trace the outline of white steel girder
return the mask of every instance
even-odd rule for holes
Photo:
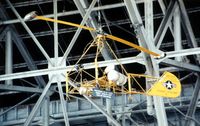
[[[200,72],[199,66],[194,65],[187,63],[180,62],[181,60],[176,61],[168,58],[200,54],[200,48],[197,47],[195,39],[193,33],[188,33],[193,44],[197,48],[186,49],[182,50],[179,42],[181,38],[180,33],[180,19],[175,19],[174,23],[177,24],[176,28],[177,32],[174,36],[176,44],[176,51],[166,52],[166,56],[163,58],[158,60],[148,56],[148,55],[144,54],[144,57],[138,57],[140,56],[135,57],[121,58],[119,60],[121,64],[127,64],[136,62],[147,66],[148,73],[158,77],[159,73],[158,63],[163,63],[168,65],[177,67],[182,69],[191,70],[196,72]],[[84,25],[91,12],[96,10],[107,9],[126,6],[132,23],[138,31],[139,35],[139,41],[140,45],[151,50],[155,50],[160,53],[163,53],[157,49],[153,43],[154,36],[153,31],[153,15],[152,8],[153,10],[152,2],[155,0],[150,0],[144,4],[148,5],[145,7],[146,11],[145,12],[146,28],[143,27],[141,17],[136,7],[136,3],[144,2],[144,0],[140,0],[132,1],[124,0],[125,3],[121,3],[109,5],[105,5],[101,7],[94,7],[96,1],[93,1],[90,7],[86,10],[86,14],[81,15],[85,15],[82,20],[81,24]],[[4,75],[0,75],[0,81],[30,77],[40,76],[55,73],[61,73],[72,70],[73,66],[61,67],[56,62],[52,68],[30,71],[15,73],[8,72]],[[10,3],[12,9],[19,19],[14,20],[0,21],[0,24],[9,24],[21,22],[24,26],[35,42],[40,49],[43,54],[51,64],[52,60],[41,46],[38,41],[17,12],[10,2],[7,0],[8,3]],[[168,125],[162,103],[162,98],[154,97],[154,102],[159,125],[163,124],[166,126]],[[177,3],[179,2],[181,10],[182,9],[181,13],[186,20],[185,22],[189,21],[187,16],[185,13],[185,9],[182,0],[180,0],[177,2],[175,2],[174,6],[172,6],[170,15],[167,17],[165,22],[160,24],[168,24],[162,29],[166,30],[169,26],[172,33],[171,19],[173,15],[172,14],[177,8]],[[37,110],[45,97],[46,93],[50,86],[49,82],[43,92],[34,109],[34,110],[26,121],[25,125],[29,125],[31,122]],[[69,125],[67,113],[65,106],[66,106],[64,102],[63,93],[60,81],[59,80],[58,85],[60,97],[63,110],[65,125]],[[58,32],[57,23],[54,23],[54,44],[55,42],[54,49],[55,59],[57,59],[59,55],[58,54]],[[48,17],[53,17],[54,15],[55,20],[57,17],[81,13],[77,10],[68,12],[61,13],[57,13],[55,9],[57,6],[54,1],[54,14],[46,15]],[[121,125],[109,115],[89,98],[84,96],[90,102],[100,111],[116,125]],[[109,64],[113,64],[117,65],[120,63],[115,60],[108,60],[106,61],[100,61],[98,65],[100,67],[105,67],[109,65]],[[95,67],[94,63],[84,63],[83,66],[84,69],[91,69]],[[67,50],[63,58],[63,62],[65,59],[68,55],[76,39],[71,42],[72,45]],[[161,44],[163,36],[166,32],[161,32],[161,37],[156,37],[157,41]],[[159,0],[160,4],[162,6],[163,14],[165,9],[162,0]],[[188,31],[192,31],[190,24],[185,26]],[[74,38],[78,37],[81,30],[80,28],[75,35]],[[48,125],[48,118],[45,119],[44,125]],[[33,90],[29,88],[21,90]],[[48,114],[44,111],[46,118]],[[48,101],[46,101],[46,106],[48,106]],[[39,92],[41,93],[42,88],[38,93]],[[8,87],[3,87],[6,89]],[[9,33],[8,36],[9,39]],[[48,110],[45,111],[48,112]]]
[[[46,75],[54,72],[59,73],[68,72],[66,71],[74,70],[71,68],[75,67],[72,65],[71,66],[61,67],[56,67],[49,69],[45,69],[35,70],[23,72],[16,73],[10,74],[0,75],[0,81],[8,80],[11,79],[15,79],[31,77]],[[113,60],[99,61],[98,64],[99,67],[105,67],[109,65],[110,64],[119,65],[119,61],[122,64],[139,63],[140,63],[144,64],[144,61],[142,57],[129,57],[127,58],[120,58],[118,63],[116,60]],[[178,56],[186,56],[196,54],[200,54],[200,48],[191,48],[193,49],[188,49],[177,51],[166,52],[166,57],[169,58],[175,57]],[[200,67],[192,64],[180,62],[176,61],[176,64],[174,60],[173,64],[172,62],[167,62],[168,65],[171,66],[169,65],[175,66],[182,69],[185,69],[193,71],[200,72]],[[82,64],[84,69],[92,69],[95,67],[94,63],[84,63]],[[161,59],[157,61],[159,62],[165,63],[165,58]],[[180,65],[180,63],[182,64],[184,65]],[[171,61],[173,61],[172,59]]]
[[[145,3],[147,4],[146,9],[148,9],[148,11],[149,15],[145,16],[147,17],[147,23],[151,26],[147,28],[149,34],[148,36],[150,37],[145,37],[147,36],[142,22],[141,17],[137,8],[136,2],[132,1],[125,0],[124,2],[129,14],[129,16],[133,25],[139,25],[139,27],[136,26],[137,34],[138,32],[138,38],[143,42],[140,42],[140,46],[141,45],[152,50],[156,50],[153,41],[153,36],[149,36],[154,34],[150,33],[152,32],[152,23],[153,16],[152,6],[148,4],[152,4],[150,0],[150,3]],[[162,126],[166,126],[168,125],[166,117],[166,113],[164,109],[163,99],[160,97],[158,97],[154,96],[153,98],[157,120],[159,126],[164,125]],[[159,72],[158,68],[153,59],[147,58],[149,57],[144,55],[144,59],[147,61],[145,61],[147,73],[152,75],[155,76],[159,76]],[[152,100],[148,98],[148,103],[150,106],[151,101]],[[152,114],[152,112],[149,113]],[[149,19],[149,23],[148,21]]]

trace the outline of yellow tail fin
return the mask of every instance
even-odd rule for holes
[[[174,98],[179,96],[181,92],[181,86],[180,81],[176,76],[169,72],[165,72],[157,82],[155,82],[153,86],[147,91],[147,95],[158,96],[166,97],[170,98]]]

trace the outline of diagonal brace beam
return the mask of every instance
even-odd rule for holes
[[[177,61],[170,59],[166,59],[162,61],[161,64],[168,65],[168,66],[172,66],[182,69],[190,71],[199,72],[200,72],[200,67],[199,66],[187,63],[185,63]]]
[[[37,70],[37,66],[35,65],[31,56],[29,52],[24,44],[24,43],[20,37],[19,36],[14,26],[15,25],[10,25],[6,28],[9,29],[12,31],[12,36],[13,34],[12,38],[17,47],[24,59],[27,64],[28,68],[31,70]],[[1,13],[0,17],[5,20],[7,20],[9,18],[4,8],[2,7],[0,7],[0,11]],[[35,79],[39,86],[41,87],[43,86],[44,88],[45,82],[43,78],[39,76],[40,77],[35,77]]]
[[[158,0],[158,2],[164,15],[166,14],[166,11],[167,9],[165,5],[164,0]],[[169,26],[169,28],[172,34],[172,36],[174,36],[173,33],[172,23],[170,23]]]
[[[200,93],[200,74],[198,73],[197,79],[194,90],[191,101],[190,102],[190,103],[186,116],[186,121],[184,126],[190,126],[191,124],[191,120],[188,118],[187,117],[193,117],[196,110],[198,98]]]
[[[193,32],[191,24],[188,16],[187,11],[184,4],[183,0],[178,0],[180,10],[181,14],[181,16],[182,20],[181,20],[184,27],[184,29],[186,33],[186,35],[191,43],[192,43],[193,47],[198,47],[194,34],[194,32]]]
[[[72,65],[73,66],[61,67],[57,67],[49,69],[45,69],[30,71],[15,73],[12,74],[0,75],[0,81],[12,79],[16,79],[23,78],[32,77],[36,76],[47,75],[47,74],[56,72],[60,73],[73,70],[74,66]],[[129,58],[124,58],[117,60],[119,61],[113,60],[102,61],[98,62],[98,67],[105,67],[111,64],[115,65],[124,64],[132,63],[137,62],[139,63],[143,62],[143,61],[141,57],[127,57]],[[83,65],[83,69],[90,69],[95,68],[95,67],[94,63],[86,63],[84,64]]]
[[[14,42],[21,54],[27,64],[29,69],[32,70],[37,70],[37,67],[33,61],[32,57],[29,52],[24,43],[17,33],[13,31],[13,38]],[[35,78],[36,82],[38,83],[39,87],[43,87],[45,86],[45,82],[43,78],[40,76],[36,77]]]
[[[18,86],[10,85],[0,84],[0,90],[16,91],[25,92],[38,93],[42,93],[43,89],[37,88],[28,87],[22,86]]]
[[[49,62],[53,65],[49,56],[44,49],[40,43],[29,28],[21,17],[17,11],[13,6],[9,0],[6,0],[6,1],[9,5],[14,13],[21,22],[21,23],[32,38],[33,39],[35,43],[43,54],[48,61]]]
[[[73,0],[75,4],[80,12],[80,13],[83,18],[86,13],[84,7],[88,7],[88,1],[86,0],[81,1],[77,0]],[[114,59],[111,57],[113,57],[111,53],[108,49],[108,48],[107,44],[105,44],[101,52],[102,55],[105,60],[109,60]],[[98,26],[97,21],[94,16],[95,15],[92,15],[88,17],[93,20],[88,20],[86,23],[87,26],[92,27],[96,29],[99,29],[97,28],[102,26]],[[106,103],[107,113],[110,115],[112,115],[111,102],[111,100],[110,99],[106,99]],[[94,39],[97,35],[97,33],[90,31],[90,33]],[[110,123],[109,119],[108,122],[109,123]],[[106,89],[109,90],[111,89]]]
[[[155,45],[158,47],[160,47],[162,41],[164,37],[165,32],[166,34],[167,29],[169,26],[174,13],[176,8],[178,5],[177,1],[176,0],[172,0],[170,3],[166,13],[158,29],[156,34],[155,38],[154,42],[155,40]]]
[[[63,93],[64,95],[61,83],[59,79],[59,76],[57,76],[57,84],[59,92],[60,99],[63,112],[65,124],[65,126],[70,126],[69,121],[67,110],[66,105],[66,101],[64,99]]]
[[[127,9],[129,16],[133,25],[135,25],[135,29],[137,32],[140,43],[141,46],[145,48],[152,49],[150,50],[155,50],[159,51],[155,46],[153,42],[152,37],[145,37],[147,36],[143,24],[141,17],[136,4],[134,0],[124,0],[125,5]],[[153,96],[154,103],[158,124],[160,126],[167,126],[168,122],[167,124],[166,113],[164,108],[163,99],[160,97]],[[159,72],[158,66],[155,62],[155,60],[151,57],[145,54],[143,54],[146,65],[146,69],[148,74],[155,76],[159,76],[158,70]],[[152,18],[152,15],[151,17],[149,13],[149,18]],[[147,6],[150,7],[152,6]],[[152,13],[153,15],[153,12]]]
[[[24,126],[29,126],[31,123],[37,111],[41,105],[42,102],[47,93],[48,92],[51,85],[51,80],[52,82],[53,77],[52,77],[47,84],[42,93],[35,105],[32,110],[30,114],[26,120]]]
[[[68,56],[70,52],[78,37],[82,29],[83,28],[78,28],[69,45],[66,51],[63,56],[63,59],[60,64],[62,64],[63,61],[64,63],[64,61]],[[93,0],[84,17],[83,18],[83,19],[80,24],[80,25],[84,25],[89,17],[91,12],[92,12],[92,9],[95,5],[97,1],[98,0]]]
[[[83,95],[91,104],[105,116],[116,126],[122,126],[118,123],[120,122],[118,122],[104,110],[97,104],[88,96],[87,95]],[[77,88],[77,86],[71,81],[69,81],[70,85],[74,87],[75,88]]]
[[[5,110],[1,113],[0,112],[0,116],[1,116],[13,109],[22,104],[26,102],[36,96],[38,94],[34,94],[25,99],[13,106]]]
[[[2,31],[1,29],[0,38],[1,41],[5,36],[5,34],[6,34],[9,29],[10,31],[9,27],[1,27]]]
[[[188,40],[192,45],[192,47],[197,48],[195,47],[199,47],[198,46],[196,39],[194,35],[194,32],[193,32],[191,24],[186,10],[183,0],[178,0],[180,10],[181,16],[181,20],[183,28],[185,32],[186,36]],[[196,54],[197,58],[197,59],[200,63],[200,55],[198,54],[197,56]]]

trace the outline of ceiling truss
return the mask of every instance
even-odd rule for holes
[[[161,69],[160,65],[164,65],[176,67],[179,70],[194,72],[198,75],[200,71],[199,64],[199,59],[200,49],[191,26],[187,12],[183,0],[171,0],[169,4],[165,4],[163,0],[150,0],[146,1],[140,0],[125,0],[121,3],[98,6],[97,5],[98,0],[93,0],[91,3],[86,0],[81,1],[75,0],[73,2],[78,9],[65,12],[58,12],[58,2],[62,0],[54,0],[53,2],[48,0],[36,2],[35,1],[14,3],[9,0],[5,0],[7,5],[0,6],[1,16],[0,26],[4,27],[0,35],[0,40],[5,41],[5,60],[6,58],[5,67],[5,74],[0,74],[0,81],[4,83],[0,83],[0,90],[9,91],[25,92],[34,93],[31,97],[24,100],[4,111],[0,113],[1,116],[9,112],[9,111],[36,96],[36,92],[39,96],[39,97],[32,110],[24,122],[24,126],[32,124],[38,110],[42,107],[44,108],[42,114],[43,115],[42,122],[44,126],[50,125],[49,105],[51,95],[56,92],[55,88],[58,88],[58,92],[62,110],[63,117],[62,119],[66,126],[70,126],[70,120],[69,113],[66,108],[66,103],[62,86],[58,73],[68,72],[72,69],[74,64],[64,67],[60,67],[62,63],[66,61],[72,51],[71,51],[82,30],[81,28],[75,29],[71,29],[68,31],[76,31],[62,57],[61,63],[59,60],[59,33],[62,29],[61,27],[59,30],[57,22],[53,24],[53,33],[49,33],[54,36],[54,49],[53,47],[54,57],[50,57],[47,52],[43,47],[35,34],[29,27],[18,12],[16,8],[30,5],[33,6],[37,4],[44,4],[49,3],[53,4],[53,14],[47,14],[43,16],[54,18],[56,19],[61,17],[80,14],[82,18],[81,25],[85,25],[97,29],[100,27],[92,12],[97,12],[119,8],[124,8],[126,13],[128,16],[128,20],[127,24],[131,24],[134,28],[138,41],[139,45],[143,47],[154,51],[160,54],[165,54],[165,58],[157,59],[142,52],[133,57],[131,56],[124,58],[119,58],[120,63],[125,64],[138,63],[144,65],[148,74],[159,77]],[[94,100],[86,95],[82,95],[85,99],[107,118],[107,124],[118,126],[123,125],[123,126],[127,125],[126,120],[128,120],[137,125],[138,122],[134,121],[130,114],[122,114],[119,119],[113,115],[115,115],[112,108],[112,102],[110,99],[106,99],[106,104],[102,107]],[[163,98],[154,96],[154,97],[147,96],[147,113],[152,116],[156,117],[156,121],[159,126],[167,126],[171,124],[166,115],[166,109]],[[53,66],[53,68],[38,69],[29,51],[24,43],[27,37],[31,38],[39,49],[41,54],[45,57],[44,61],[47,62]],[[192,122],[199,123],[194,116],[198,103],[198,97],[200,87],[199,84],[199,76],[197,76],[197,80],[195,86],[192,99],[186,115],[186,121],[185,126],[189,126]],[[12,57],[16,54],[13,54],[12,46],[13,42],[16,45],[24,59],[30,71],[17,72],[13,73],[13,64]],[[153,2],[158,2],[164,16],[163,17],[158,29],[154,29],[154,23]],[[98,62],[98,67],[105,67],[111,64],[118,65],[118,62],[112,58],[112,56],[105,46],[101,53],[105,61]],[[174,40],[174,51],[167,51],[163,52],[161,48],[168,29],[171,33]],[[33,87],[21,86],[15,85],[14,80],[30,78],[31,77],[35,78],[36,83]],[[20,22],[27,32],[24,38],[18,33],[14,25]],[[184,31],[188,42],[192,46],[191,48],[183,49],[181,41],[182,41],[182,27]],[[94,63],[87,62],[82,64],[84,69],[92,69],[95,67]],[[5,9],[11,9],[17,18],[18,19],[10,19]],[[193,56],[195,60],[193,63],[184,62],[184,58],[188,56]],[[141,16],[138,4],[144,4],[144,17]],[[55,74],[46,84],[43,75]],[[89,32],[94,39],[98,35],[93,32]],[[51,82],[54,78],[56,81],[56,86]],[[125,104],[121,106],[124,111],[126,106]],[[69,83],[74,87],[77,86],[72,82]],[[46,33],[41,33],[45,36],[50,34]],[[56,59],[56,63],[52,61],[52,58]],[[106,28],[110,24],[105,24]],[[156,31],[155,37],[154,35],[154,31]],[[65,30],[63,33],[67,33]],[[31,21],[36,22],[37,20]]]

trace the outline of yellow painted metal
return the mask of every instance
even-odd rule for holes
[[[173,74],[169,72],[165,72],[157,82],[155,82],[155,83],[146,93],[147,95],[158,96],[166,97],[171,98],[175,98],[179,96],[181,92],[181,87],[180,80]]]
[[[157,78],[156,77],[143,74],[139,74],[131,73],[127,73],[130,75],[134,77],[139,77],[140,78],[141,77],[148,78],[159,79]]]
[[[132,43],[133,42],[130,42],[121,38],[111,35],[105,35],[105,37],[109,39],[114,40],[117,42],[119,42],[129,46],[136,49],[144,52],[148,54],[150,54],[157,57],[160,56],[160,55],[147,49]]]
[[[128,87],[129,93],[132,91],[131,80],[129,73],[128,75]]]
[[[105,35],[104,37],[114,40],[117,42],[119,42],[134,48],[144,52],[148,54],[150,54],[157,57],[160,56],[160,55],[147,49],[132,43],[128,41],[118,37],[111,35]],[[96,29],[89,27],[85,26],[70,22],[59,20],[54,19],[45,17],[43,16],[36,16],[35,18],[39,20],[43,20],[51,22],[58,22],[56,23],[67,25],[76,27],[91,31],[96,31]]]
[[[58,20],[50,18],[49,18],[42,16],[37,16],[34,18],[41,20],[43,20],[51,22],[58,22],[56,23],[67,25],[76,27],[91,31],[95,31],[96,29],[89,27],[88,27],[74,23],[69,22],[65,21]]]

